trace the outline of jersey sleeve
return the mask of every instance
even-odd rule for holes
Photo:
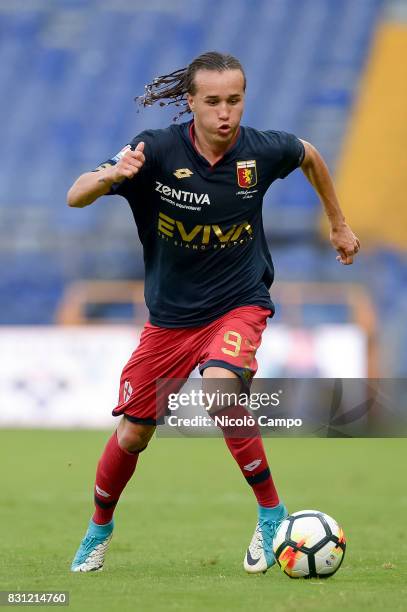
[[[274,136],[278,145],[279,151],[278,178],[283,179],[302,164],[305,154],[305,149],[301,140],[291,133],[281,131],[277,132],[268,132]]]
[[[154,141],[152,131],[148,130],[141,133],[135,137],[128,143],[114,156],[103,162],[92,171],[97,172],[104,168],[117,164],[129,148],[135,149],[140,142],[145,142],[144,152],[146,160],[144,164],[137,174],[131,179],[127,178],[120,182],[113,184],[106,195],[121,195],[128,199],[131,193],[144,179],[148,179],[151,174],[153,169],[156,164],[156,156],[154,148]]]

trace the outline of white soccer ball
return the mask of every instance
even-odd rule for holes
[[[344,558],[346,543],[343,531],[332,517],[322,512],[315,510],[302,510],[292,514],[285,519],[277,530],[273,543],[273,549],[277,562],[286,575],[292,578],[325,578],[333,575],[339,568]]]

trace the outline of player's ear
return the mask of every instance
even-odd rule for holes
[[[187,101],[189,108],[192,111],[190,112],[194,112],[194,97],[189,93],[187,93]]]

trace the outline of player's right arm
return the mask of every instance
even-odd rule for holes
[[[116,164],[107,166],[92,172],[88,172],[81,175],[70,188],[67,195],[67,202],[69,206],[81,208],[91,204],[100,197],[109,193],[113,185],[121,182],[126,179],[132,179],[140,170],[145,163],[144,148],[144,142],[139,142],[134,151],[129,147]]]

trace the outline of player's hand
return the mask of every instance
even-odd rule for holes
[[[342,263],[344,265],[349,265],[353,263],[353,259],[360,249],[360,242],[350,228],[346,223],[343,223],[339,226],[331,227],[330,236],[331,244],[339,254],[336,258],[338,262]]]
[[[129,144],[128,148],[118,162],[110,169],[109,176],[114,183],[123,181],[125,178],[132,179],[137,174],[145,163],[144,146],[144,142],[140,142],[133,151]]]

